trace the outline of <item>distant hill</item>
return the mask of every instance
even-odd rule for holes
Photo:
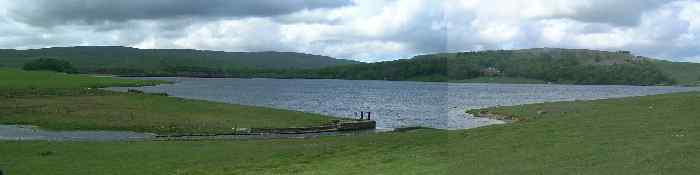
[[[194,70],[223,70],[258,69],[309,69],[360,63],[355,61],[337,59],[325,56],[288,52],[231,52],[179,49],[141,49],[117,46],[90,46],[88,47],[60,47],[24,50],[0,49],[0,66],[19,68],[25,63],[35,59],[44,58],[51,58],[65,60],[74,64],[79,71],[86,73],[106,73],[127,74],[132,73],[155,74],[165,74],[169,71],[177,71],[181,69]]]
[[[0,67],[21,68],[24,63],[41,58],[51,58],[69,61],[82,73],[98,73],[135,76],[179,76],[202,77],[244,77],[353,79],[374,80],[457,82],[504,83],[530,83],[534,82],[572,84],[614,84],[637,85],[667,85],[671,84],[692,85],[700,85],[700,64],[694,63],[672,62],[638,56],[626,51],[615,52],[578,49],[541,48],[517,50],[501,50],[420,55],[410,59],[372,63],[364,63],[316,55],[287,52],[230,52],[191,50],[153,49],[141,49],[122,47],[102,46],[104,47],[65,47],[25,50],[0,50]]]
[[[674,62],[658,60],[654,60],[654,64],[665,73],[682,85],[700,85],[700,63],[678,62]]]
[[[536,49],[484,51],[475,52],[445,53],[417,56],[411,59],[365,64],[347,65],[321,69],[313,74],[321,78],[355,79],[398,80],[431,81],[480,82],[492,79],[502,83],[508,80],[517,80],[521,82],[545,82],[575,84],[615,84],[638,85],[687,84],[695,84],[700,78],[700,64],[662,61],[634,55],[626,51],[613,52],[579,49],[536,48]]]

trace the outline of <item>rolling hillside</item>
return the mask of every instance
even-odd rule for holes
[[[308,69],[359,63],[354,61],[337,59],[325,56],[288,52],[229,52],[179,49],[140,49],[117,46],[91,46],[89,47],[60,47],[40,49],[20,50],[0,50],[0,66],[7,67],[20,68],[25,63],[31,60],[41,58],[52,58],[66,60],[74,64],[81,72],[88,73],[149,73],[153,74],[162,73],[167,69],[172,69],[176,67],[185,67],[197,69],[219,69],[223,70],[230,69]]]
[[[24,50],[0,50],[0,67],[21,68],[24,63],[39,58],[52,58],[66,60],[74,64],[80,73],[98,73],[137,76],[180,76],[203,77],[248,77],[293,78],[357,79],[370,80],[419,81],[499,83],[532,83],[530,82],[573,84],[614,84],[637,85],[700,85],[700,64],[694,63],[672,62],[637,56],[632,53],[624,51],[613,52],[579,49],[540,48],[517,50],[503,50],[420,55],[410,59],[373,63],[365,63],[322,56],[287,52],[227,52],[192,50],[159,50],[104,46],[106,47],[70,47]]]
[[[700,63],[678,62],[674,62],[657,60],[653,63],[656,65],[666,74],[675,79],[679,84],[686,85],[700,85]]]
[[[630,52],[622,51],[614,52],[578,49],[535,48],[537,49],[487,51],[454,53],[445,53],[417,56],[411,59],[365,64],[348,65],[322,69],[316,72],[317,76],[323,78],[393,80],[471,82],[487,82],[492,79],[497,82],[503,83],[508,80],[517,80],[521,82],[546,82],[572,84],[614,84],[637,85],[665,85],[672,84],[695,85],[700,78],[700,64],[669,62],[634,55]]]

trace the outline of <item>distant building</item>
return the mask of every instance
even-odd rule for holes
[[[502,72],[496,68],[492,67],[487,68],[483,69],[480,71],[482,75],[487,76],[498,76],[502,74]]]
[[[617,53],[624,54],[632,54],[631,51],[629,51],[619,50],[621,51],[617,51]]]

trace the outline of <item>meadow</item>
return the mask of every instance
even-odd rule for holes
[[[32,72],[8,69],[0,69],[0,103],[0,123],[11,124],[33,125],[52,130],[123,130],[158,133],[230,133],[235,128],[274,128],[314,126],[330,122],[336,118],[313,114],[293,111],[193,100],[147,94],[112,92],[95,88],[114,86],[134,86],[153,85],[167,82],[117,79],[105,77],[103,78],[84,75],[76,75],[48,72]]]
[[[0,68],[0,91],[5,92],[36,89],[83,89],[92,88],[113,87],[146,86],[159,84],[168,82],[156,81],[134,80],[117,79],[109,77],[101,77],[82,75],[74,75],[62,73],[39,71],[23,71],[15,69],[4,68]]]
[[[696,174],[700,172],[700,127],[697,123],[700,122],[700,92],[695,92],[591,101],[563,102],[492,108],[472,111],[471,112],[485,111],[517,118],[522,122],[455,132],[450,134],[449,143],[450,154],[455,156],[452,160],[459,160],[452,170],[465,172],[469,171],[475,174]]]
[[[551,174],[613,174],[617,175],[634,174],[700,174],[700,124],[700,91],[652,96],[601,100],[547,103],[482,109],[468,112],[487,112],[518,118],[518,122],[472,129],[451,131],[423,129],[355,136],[325,137],[309,139],[177,141],[135,141],[73,142],[29,141],[0,141],[0,168],[8,174],[88,174],[92,175],[129,174],[296,174],[304,175],[323,174],[471,174],[487,175],[518,174],[528,175]]]
[[[698,174],[698,144],[698,110],[686,105],[699,105],[700,93],[682,93],[676,94],[585,102],[552,103],[488,109],[506,115],[511,115],[526,118],[520,122],[460,131],[450,131],[423,129],[409,131],[356,136],[328,137],[312,139],[202,141],[195,142],[189,141],[83,142],[59,142],[37,141],[26,142],[8,141],[0,142],[0,166],[15,174],[168,174],[505,174]]]

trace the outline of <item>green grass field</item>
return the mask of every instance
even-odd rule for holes
[[[486,109],[491,112],[525,119],[525,122],[455,132],[450,135],[450,154],[454,156],[455,164],[451,170],[484,174],[654,174],[700,174],[700,108],[700,92],[663,95],[594,101],[550,103]]]
[[[389,133],[374,135],[339,137],[326,137],[318,139],[282,140],[214,141],[154,142],[0,142],[0,169],[5,169],[7,174],[37,174],[70,175],[89,174],[93,175],[108,174],[150,174],[155,175],[188,174],[225,175],[232,174],[267,175],[288,174],[331,174],[344,175],[367,174],[399,174],[403,175],[444,174],[449,170],[447,164],[449,152],[445,147],[447,136],[444,131],[424,130],[410,133]],[[50,151],[52,155],[45,155]]]
[[[43,72],[23,71],[15,69],[0,68],[0,91],[33,89],[66,89],[89,88],[95,88],[121,86],[142,86],[153,85],[166,82],[156,81],[132,80],[117,79],[106,77],[98,77],[83,75],[75,75],[51,72]]]
[[[700,115],[700,92],[641,97],[592,101],[549,103],[485,109],[492,112],[527,119],[522,122],[458,131],[420,130],[398,133],[385,133],[373,135],[300,139],[229,141],[178,142],[48,142],[44,141],[22,142],[6,141],[0,143],[0,165],[10,174],[238,174],[456,174],[500,175],[505,174],[584,174],[596,175],[605,174],[623,175],[652,174],[700,174]]]
[[[31,72],[7,69],[0,69],[0,103],[0,123],[7,124],[22,124],[39,126],[45,129],[64,130],[124,130],[159,133],[232,133],[234,128],[272,128],[314,126],[329,122],[335,118],[319,115],[293,111],[219,103],[142,94],[111,92],[92,88],[98,87],[117,86],[136,86],[157,84],[163,82],[126,80],[109,78],[99,78],[82,75],[71,75],[47,72]]]
[[[159,133],[228,133],[233,132],[233,128],[273,128],[314,126],[330,122],[334,118],[313,114],[299,112],[266,108],[236,105],[149,95],[118,93],[110,93],[98,92],[90,95],[85,94],[70,96],[40,96],[16,98],[6,98],[0,97],[0,123],[36,125],[46,129],[67,130],[123,130]]]

